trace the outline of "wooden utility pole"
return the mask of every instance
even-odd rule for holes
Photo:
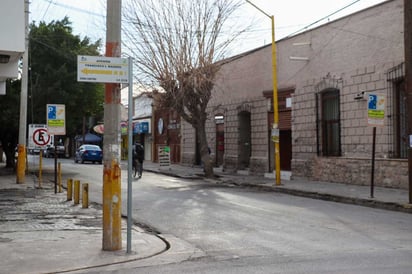
[[[104,138],[103,153],[104,157],[103,180],[103,250],[110,251],[120,250],[122,248],[121,229],[121,179],[120,156],[120,105],[121,93],[120,84],[105,84],[104,128]],[[121,0],[107,0],[106,35],[106,57],[121,57]]]
[[[409,141],[408,154],[408,165],[409,187],[409,203],[412,204],[412,144],[411,140],[412,132],[412,0],[404,0],[404,37],[405,59],[405,77],[407,100],[407,117]]]

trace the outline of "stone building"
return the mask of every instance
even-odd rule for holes
[[[404,82],[403,0],[390,0],[307,31],[277,41],[277,70],[279,97],[281,171],[291,171],[292,178],[301,177],[317,180],[366,185],[370,183],[373,127],[368,124],[368,98],[372,95],[380,96],[383,106],[384,125],[376,127],[375,185],[406,188],[408,184],[407,157],[407,121]],[[227,170],[256,174],[273,173],[273,145],[270,135],[273,120],[272,91],[271,44],[225,60],[218,75],[209,106],[208,138],[215,164]],[[182,123],[182,163],[196,163],[196,139],[192,126]]]

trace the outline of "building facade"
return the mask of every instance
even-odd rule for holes
[[[153,140],[152,124],[153,106],[153,98],[151,93],[147,92],[144,92],[133,98],[133,108],[134,106],[132,127],[133,132],[132,134],[133,138],[133,143],[137,142],[141,143],[144,147],[145,151],[144,159],[150,161],[152,160]]]
[[[383,99],[383,126],[376,126],[376,137],[375,184],[382,186],[408,188],[407,154],[408,140],[406,129],[407,118],[404,83],[403,0],[390,0],[299,34],[277,41],[277,65],[281,167],[282,171],[291,171],[292,178],[303,177],[315,180],[366,185],[370,184],[373,135],[373,126],[368,124],[368,101],[371,96],[376,95]],[[229,170],[258,174],[271,173],[273,169],[273,143],[270,137],[273,119],[272,92],[271,46],[269,45],[228,59],[222,66],[216,81],[209,107],[208,138],[215,164]],[[192,127],[182,124],[182,162],[192,163],[195,158],[196,144]]]

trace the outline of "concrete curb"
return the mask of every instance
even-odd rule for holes
[[[364,199],[366,198],[350,197],[342,196],[334,194],[326,193],[315,191],[300,190],[296,189],[288,188],[284,186],[276,187],[273,185],[262,184],[244,183],[239,183],[231,180],[211,179],[213,180],[208,179],[210,183],[229,185],[239,187],[246,187],[262,189],[262,190],[275,192],[302,197],[322,200],[327,201],[331,201],[340,203],[357,205],[379,209],[395,211],[412,214],[412,204],[406,204],[390,202],[379,201],[372,198]],[[157,170],[149,169],[144,171],[146,171],[184,179],[193,179],[193,176],[188,176],[180,175],[172,172]],[[197,175],[197,179],[205,179],[198,176]]]

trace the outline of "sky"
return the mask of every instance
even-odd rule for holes
[[[275,21],[275,34],[276,40],[286,37],[299,31],[323,18],[326,18],[313,26],[320,25],[352,13],[377,4],[387,0],[249,0],[269,15],[274,15]],[[105,4],[107,0],[31,0],[30,11],[30,22],[34,21],[38,22],[43,21],[47,23],[53,20],[60,20],[67,16],[73,24],[73,33],[82,37],[87,36],[93,41],[100,39],[105,40]],[[241,20],[247,22],[253,21],[253,29],[240,39],[235,47],[233,55],[271,43],[271,19],[246,2],[241,9],[241,15],[233,20]]]
[[[306,29],[315,27],[355,12],[386,1],[387,0],[249,0],[270,16],[273,15],[275,19],[275,38],[278,40]],[[73,34],[78,35],[82,38],[86,36],[90,38],[92,42],[101,39],[103,43],[101,51],[102,55],[104,54],[104,48],[106,21],[105,23],[106,5],[106,0],[31,0],[29,21],[38,23],[41,21],[48,23],[54,20],[60,20],[67,16],[72,23],[73,30]],[[235,24],[246,22],[253,22],[252,29],[243,36],[238,38],[225,57],[227,57],[242,53],[271,43],[272,34],[271,19],[245,1],[245,3],[241,8],[240,13],[232,20],[238,20]],[[127,106],[127,92],[122,92],[122,103]],[[135,90],[132,94],[137,95],[141,91]],[[129,0],[122,0],[123,5]]]

